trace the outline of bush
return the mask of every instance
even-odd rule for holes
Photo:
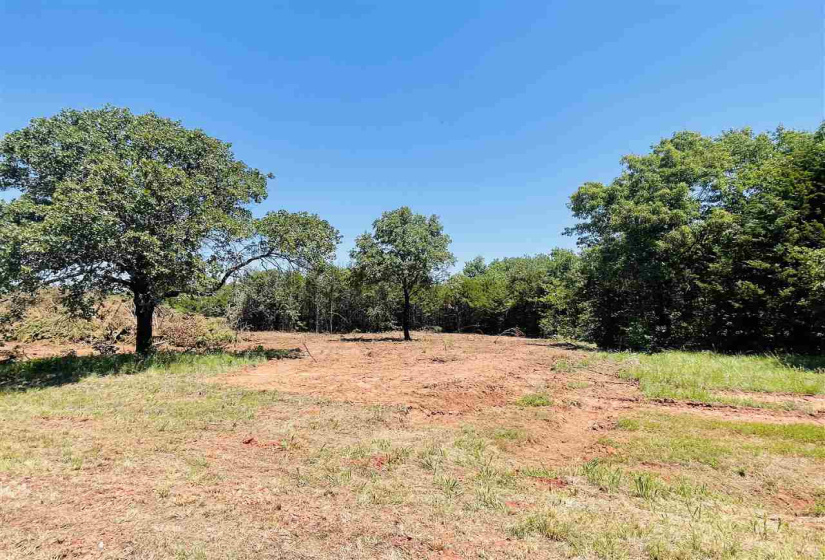
[[[134,342],[134,327],[135,321],[132,303],[128,299],[116,296],[107,297],[99,307],[96,316],[90,319],[73,316],[61,305],[57,292],[52,290],[42,292],[19,319],[10,324],[5,335],[6,340],[27,343],[39,341],[48,341],[58,343],[81,343],[90,344],[101,354],[110,354],[116,343],[130,344]],[[236,334],[224,319],[208,318],[194,314],[180,312],[166,306],[160,306],[156,311],[154,322],[154,334],[157,343],[188,350],[214,350],[223,348],[236,340]]]
[[[88,319],[72,316],[59,300],[58,293],[52,289],[40,293],[22,315],[7,328],[6,340],[28,343],[47,340],[59,343],[92,343],[98,341],[116,341],[128,339],[133,329],[134,319],[129,302],[119,297],[107,297],[98,310],[96,318]]]
[[[170,346],[190,350],[216,350],[223,349],[236,340],[236,332],[230,329],[224,320],[204,317],[199,315],[182,314],[171,309],[163,307],[156,312],[155,323],[156,329],[155,336],[157,341],[168,344]]]

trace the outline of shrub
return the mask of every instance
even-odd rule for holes
[[[49,341],[57,343],[89,343],[101,354],[111,354],[116,343],[134,343],[134,315],[132,303],[118,295],[106,298],[94,318],[88,319],[71,315],[58,301],[57,292],[45,291],[40,293],[35,301],[26,310],[20,318],[9,326],[6,335],[7,340],[28,343],[39,341]],[[214,350],[223,348],[236,340],[236,334],[223,319],[209,318],[194,314],[180,312],[166,306],[157,309],[154,319],[154,326],[156,343],[187,350]]]

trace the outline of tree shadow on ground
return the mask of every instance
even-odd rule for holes
[[[600,350],[595,346],[582,343],[578,343],[565,341],[566,342],[528,342],[527,345],[569,350],[592,352],[596,352]]]
[[[785,366],[804,370],[825,375],[825,355],[780,354],[773,356],[776,360]]]
[[[125,375],[140,373],[154,367],[163,367],[192,360],[194,356],[203,355],[186,352],[162,351],[143,357],[130,353],[107,355],[90,355],[84,356],[70,355],[17,361],[0,364],[0,393],[17,392],[59,386],[77,382],[87,377],[94,376]],[[254,349],[234,352],[220,351],[207,352],[208,354],[229,356],[239,358],[261,357],[268,360],[300,357],[301,353],[300,349],[267,349],[260,346]]]
[[[403,337],[388,337],[371,338],[353,337],[341,337],[340,340],[342,342],[363,342],[367,343],[378,342],[395,342],[399,343],[404,341]]]

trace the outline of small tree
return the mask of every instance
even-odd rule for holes
[[[262,261],[285,261],[304,269],[332,258],[339,239],[338,231],[314,215],[281,211],[255,219],[246,205],[260,202],[267,196],[267,175],[236,160],[228,144],[154,114],[134,115],[127,109],[108,107],[98,110],[65,110],[53,117],[32,120],[29,125],[0,139],[0,190],[18,189],[21,196],[0,207],[0,289],[32,292],[46,285],[59,285],[65,305],[72,311],[92,314],[96,300],[108,293],[127,292],[133,296],[136,318],[136,351],[144,355],[152,346],[152,321],[155,307],[165,299],[176,295],[213,293],[248,265]]]
[[[383,213],[381,217],[373,223],[373,234],[366,233],[356,238],[356,248],[352,250],[351,257],[360,276],[368,282],[377,283],[384,281],[397,283],[401,287],[404,300],[402,319],[405,340],[410,340],[410,298],[417,290],[438,280],[456,260],[449,251],[450,237],[443,233],[443,228],[438,217],[434,214],[428,218],[423,215],[415,214],[407,206],[395,210]]]

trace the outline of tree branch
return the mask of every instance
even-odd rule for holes
[[[231,277],[244,268],[255,262],[264,260],[275,259],[280,259],[288,262],[293,263],[294,259],[272,250],[262,254],[252,256],[233,266],[226,270],[218,282],[208,290],[200,290],[196,291],[184,290],[174,290],[166,293],[161,297],[165,299],[182,295],[205,296],[212,295],[223,287]]]

